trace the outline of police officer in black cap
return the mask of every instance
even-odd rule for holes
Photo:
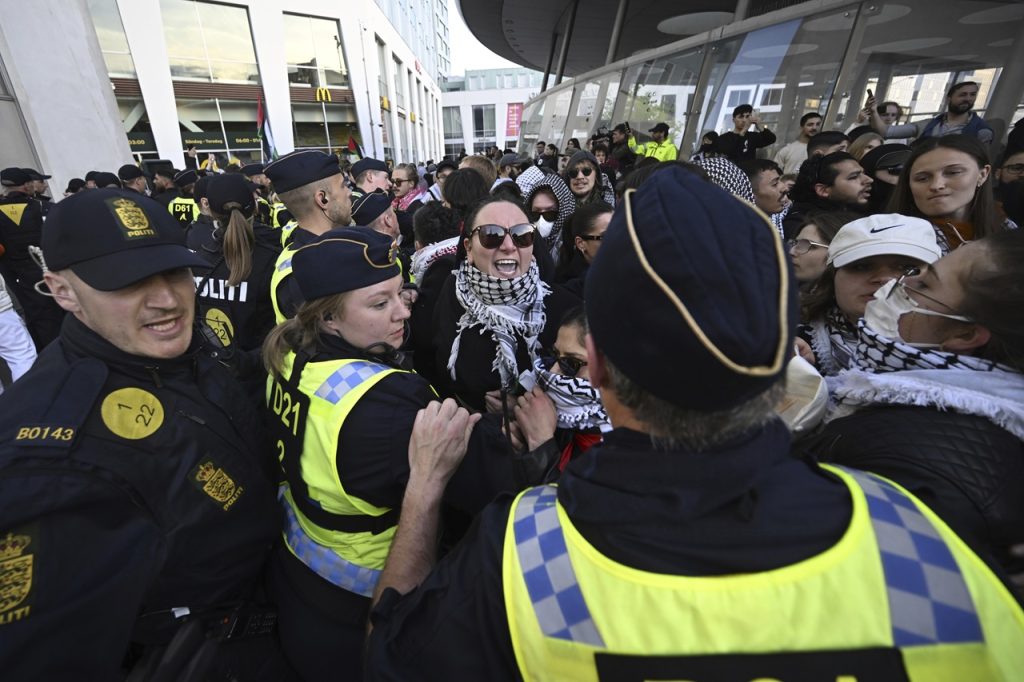
[[[6,168],[0,174],[4,194],[0,199],[0,272],[8,286],[23,308],[27,326],[39,351],[57,336],[64,312],[49,298],[39,293],[34,286],[42,279],[42,271],[30,254],[30,248],[40,246],[43,218],[42,206],[34,196],[34,182],[27,172],[19,168]]]
[[[272,298],[276,321],[280,322],[292,316],[303,299],[301,292],[291,279],[291,257],[294,251],[335,227],[346,226],[351,222],[351,193],[343,178],[336,157],[317,150],[300,150],[287,155],[266,166],[265,172],[279,198],[294,217],[296,224],[285,235],[285,247],[277,261],[271,284]]]
[[[181,194],[168,203],[168,209],[172,216],[181,223],[183,229],[197,219],[200,213],[198,205],[193,196],[195,184],[199,178],[196,170],[188,169],[175,174],[173,181]]]
[[[133,191],[146,196],[149,196],[149,187],[146,177],[141,168],[134,164],[125,164],[119,168],[117,174],[123,188]]]
[[[587,366],[614,426],[601,443],[568,465],[556,486],[543,486],[498,501],[480,514],[476,533],[430,572],[436,513],[447,471],[459,458],[458,442],[433,448],[410,444],[410,473],[397,534],[379,584],[367,662],[368,679],[412,679],[426,669],[432,679],[686,680],[819,679],[935,680],[947,669],[992,671],[980,677],[1015,678],[1024,655],[1024,613],[986,567],[923,505],[884,480],[851,470],[825,469],[790,456],[790,433],[776,414],[797,319],[797,291],[781,241],[768,217],[678,166],[655,174],[639,189],[625,192],[586,279]],[[520,397],[517,415],[537,412],[536,398]]]
[[[353,195],[353,201],[364,194],[376,191],[389,192],[393,189],[390,170],[385,162],[372,158],[362,158],[351,167],[351,173],[354,180],[355,187],[352,191]]]
[[[305,299],[293,318],[278,326],[267,338],[264,355],[271,374],[267,390],[269,418],[287,478],[282,497],[286,545],[276,552],[271,575],[275,598],[281,612],[280,635],[290,661],[305,679],[361,679],[359,667],[370,597],[392,539],[408,469],[409,441],[419,411],[437,398],[429,383],[412,370],[410,360],[400,352],[410,312],[401,296],[402,284],[393,240],[362,226],[336,229],[294,251],[293,276]],[[513,491],[540,480],[554,460],[548,456],[514,455],[498,426],[497,414],[475,427],[469,442],[470,452],[452,483],[448,502],[464,513],[473,514],[500,491]]]
[[[44,231],[45,284],[67,312],[59,340],[42,353],[33,368],[0,397],[0,669],[5,679],[121,679],[123,661],[138,659],[138,665],[173,665],[173,649],[161,650],[184,627],[200,642],[210,637],[215,672],[194,679],[225,679],[223,666],[233,669],[238,679],[257,679],[273,648],[271,639],[222,641],[230,624],[256,627],[261,623],[235,608],[251,599],[279,527],[270,462],[259,419],[235,381],[195,343],[193,331],[195,288],[191,269],[206,262],[184,246],[182,230],[161,206],[128,190],[99,189],[70,197],[55,206]]]
[[[29,174],[33,181],[32,188],[32,196],[40,202],[44,217],[46,216],[51,206],[52,198],[46,194],[48,188],[47,181],[53,176],[44,174],[32,168],[23,168],[22,170]]]
[[[233,173],[203,177],[197,184],[197,193],[203,192],[202,204],[210,222],[195,222],[187,234],[187,245],[209,261],[210,269],[196,271],[200,323],[215,336],[243,380],[255,382],[253,396],[260,396],[265,376],[259,354],[265,336],[275,324],[270,295],[270,283],[275,264],[281,250],[271,229],[256,220],[257,205],[249,182],[243,175]]]

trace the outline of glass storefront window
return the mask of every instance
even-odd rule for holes
[[[670,127],[670,139],[679,146],[686,128],[691,102],[695,94],[703,56],[699,49],[686,52],[656,59],[632,66],[627,70],[624,82],[629,84],[629,90],[625,91],[616,106],[618,114],[613,117],[614,123],[628,122],[641,141],[649,138],[647,131],[658,123],[667,123]]]
[[[495,124],[495,105],[479,105],[472,107],[473,123],[474,130],[473,133],[475,138],[490,138],[492,139],[496,137]]]
[[[244,8],[194,0],[159,0],[172,77],[220,82],[258,83],[259,78],[247,10]]]
[[[115,0],[88,0],[88,7],[108,72],[111,77],[119,77],[136,78],[135,68],[117,5]]]
[[[573,94],[573,88],[569,87],[554,94],[551,102],[544,115],[539,136],[549,144],[553,144],[561,150],[561,144],[565,136],[565,128],[569,113],[570,106]]]
[[[517,153],[525,153],[533,156],[535,152],[535,144],[544,138],[539,137],[543,120],[545,105],[547,98],[542,98],[532,102],[524,108],[521,120],[521,142]]]
[[[460,111],[460,107],[448,106],[442,109],[444,136],[447,139],[461,139],[464,137]]]
[[[763,125],[776,134],[778,142],[762,154],[771,158],[775,151],[798,137],[800,116],[811,111],[823,112],[828,105],[857,13],[848,9],[780,23],[713,44],[705,66],[709,74],[706,97],[701,108],[703,114],[696,132],[700,135],[706,131],[726,132],[733,129],[732,110],[740,104],[751,104],[759,115]],[[833,27],[828,35],[822,35],[817,26]]]
[[[349,87],[348,73],[343,56],[343,48],[338,25],[336,21],[305,16],[285,14],[284,19],[286,60],[288,65],[289,79],[293,84],[306,84],[316,87]]]

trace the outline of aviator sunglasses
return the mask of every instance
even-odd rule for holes
[[[511,236],[513,244],[517,247],[522,248],[533,246],[535,231],[534,225],[523,223],[506,228],[502,226],[491,224],[482,225],[473,229],[470,234],[476,234],[481,245],[486,249],[491,250],[499,248],[502,244],[506,236]]]
[[[571,377],[576,377],[580,370],[584,367],[588,365],[588,362],[568,355],[564,355],[559,352],[557,348],[552,348],[550,354],[558,365],[564,376]]]

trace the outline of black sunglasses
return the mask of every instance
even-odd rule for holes
[[[584,367],[588,365],[588,362],[571,356],[561,354],[556,348],[552,348],[551,355],[555,360],[564,375],[570,377],[576,377],[580,370]]]
[[[534,244],[535,230],[533,225],[526,223],[507,228],[502,226],[490,224],[478,226],[471,231],[470,235],[477,234],[481,245],[486,249],[491,250],[499,248],[503,243],[506,236],[511,236],[513,244],[520,248],[530,247]]]
[[[592,167],[588,166],[581,166],[583,167],[578,167],[569,171],[567,175],[571,178],[576,178],[581,171],[585,177],[589,177],[594,172]]]
[[[530,221],[535,223],[542,217],[549,222],[555,222],[558,217],[558,210],[551,210],[540,212],[528,211],[528,217]]]

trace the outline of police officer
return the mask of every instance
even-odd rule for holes
[[[393,187],[391,180],[391,171],[385,162],[372,158],[363,158],[353,164],[351,171],[355,186],[352,191],[353,201],[364,194],[376,191],[390,192]]]
[[[274,316],[270,298],[270,282],[280,250],[269,227],[255,221],[256,203],[248,181],[241,174],[223,174],[201,178],[197,185],[197,194],[202,188],[210,222],[195,222],[187,235],[187,245],[206,259],[212,268],[195,272],[201,322],[233,358],[242,379],[255,381],[255,395],[259,395],[265,375],[259,357],[260,347],[266,335],[274,325]]]
[[[134,191],[145,196],[149,196],[149,186],[145,175],[141,169],[135,164],[125,164],[120,167],[117,174],[123,188]]]
[[[497,502],[481,514],[476,532],[430,574],[433,523],[448,467],[459,459],[459,440],[421,441],[414,431],[401,520],[378,590],[367,664],[370,679],[409,679],[425,669],[432,679],[686,680],[819,679],[1015,679],[1024,664],[1024,614],[1001,583],[928,508],[884,479],[860,471],[819,468],[790,456],[790,434],[774,412],[792,345],[798,297],[777,232],[767,217],[679,167],[653,175],[639,190],[629,190],[617,209],[586,280],[588,368],[615,428],[602,443],[568,465],[557,487],[543,486]],[[442,411],[421,417],[426,434],[449,433]],[[535,413],[537,400],[523,396],[516,414]],[[720,241],[724,229],[737,239]]]
[[[302,299],[301,293],[291,279],[291,257],[295,250],[335,227],[349,225],[351,218],[350,191],[344,182],[336,157],[317,150],[300,150],[282,157],[265,167],[265,173],[271,181],[277,195],[294,217],[295,225],[282,235],[284,249],[276,262],[271,285],[271,292],[276,321],[281,322],[292,316]]]
[[[0,273],[25,313],[26,323],[37,349],[41,350],[58,335],[63,312],[50,298],[39,293],[34,287],[42,279],[42,270],[31,258],[30,247],[39,247],[43,222],[42,208],[39,201],[34,198],[34,183],[30,175],[20,168],[7,168],[0,172],[0,179],[5,193],[0,199]]]
[[[39,201],[44,218],[48,213],[51,206],[52,198],[45,193],[48,189],[47,180],[51,179],[52,175],[44,174],[32,168],[22,168],[32,179],[32,196]]]
[[[392,240],[362,226],[334,229],[293,253],[293,276],[305,299],[293,318],[278,326],[267,338],[264,355],[271,374],[267,388],[268,405],[287,484],[283,491],[286,547],[276,553],[272,571],[275,600],[281,607],[281,639],[291,664],[309,681],[338,677],[357,680],[370,597],[391,543],[408,468],[409,438],[418,411],[437,397],[428,382],[412,371],[411,362],[400,353],[409,312],[401,296],[402,282]],[[466,513],[475,513],[500,490],[514,491],[540,479],[555,458],[513,457],[494,419],[474,429],[467,456],[449,491],[449,504]]]
[[[198,173],[192,169],[188,169],[175,174],[173,182],[181,194],[168,202],[168,209],[172,216],[181,223],[182,228],[186,228],[191,223],[197,219],[200,213],[199,208],[193,196],[194,186],[198,179]]]
[[[241,167],[240,172],[255,185],[259,195],[256,199],[257,207],[257,212],[256,216],[259,223],[270,226],[273,219],[273,212],[272,207],[268,199],[271,184],[264,171],[264,165],[261,163],[250,163]]]
[[[149,662],[185,623],[212,638],[244,614],[232,608],[250,599],[280,524],[258,417],[235,382],[193,342],[194,283],[190,269],[206,263],[184,246],[182,230],[160,206],[127,190],[99,189],[67,198],[54,207],[44,233],[45,280],[56,301],[68,312],[58,341],[47,348],[33,368],[0,397],[0,595],[0,667],[6,680],[116,679],[130,644]],[[240,679],[261,679],[250,671],[267,663],[263,655],[250,660],[243,656],[231,663]],[[217,663],[238,649],[230,640],[218,649]],[[241,628],[265,626],[270,620],[246,619]],[[262,638],[257,651],[270,651],[270,638]]]

